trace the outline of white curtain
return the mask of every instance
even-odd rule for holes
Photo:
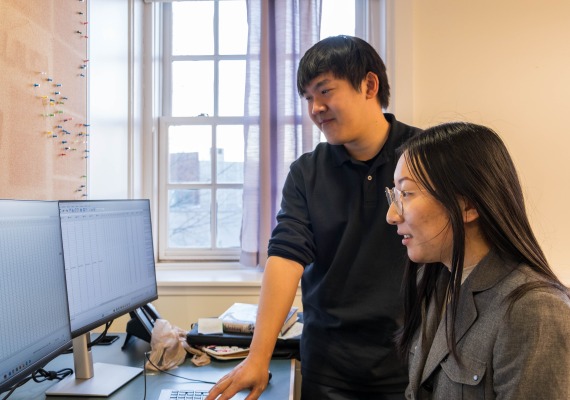
[[[243,265],[263,267],[267,256],[267,244],[272,230],[275,225],[275,216],[280,206],[282,187],[291,163],[302,154],[312,150],[319,140],[321,134],[309,119],[304,101],[298,95],[296,87],[296,74],[299,61],[305,51],[319,40],[321,12],[321,0],[247,0],[249,30],[245,114],[250,120],[245,131],[245,165],[243,215],[241,234],[242,249],[240,261]]]

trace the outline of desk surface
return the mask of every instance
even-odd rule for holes
[[[125,339],[125,334],[119,334],[120,338],[111,345],[107,346],[95,346],[92,351],[93,361],[138,367],[142,368],[144,360],[144,352],[150,350],[149,344],[137,338],[131,338],[124,351],[120,349]],[[272,380],[260,399],[282,400],[293,399],[294,365],[292,360],[273,360],[271,364]],[[219,361],[212,359],[211,365],[200,367],[196,367],[188,360],[178,368],[169,371],[170,373],[187,378],[202,379],[215,376],[219,379],[239,363],[239,360],[225,361]],[[58,381],[48,381],[40,383],[29,381],[10,396],[9,400],[62,400],[75,398],[84,400],[93,399],[103,399],[100,397],[75,397],[45,396],[45,391]],[[157,400],[162,388],[181,388],[188,387],[188,381],[162,373],[146,373],[146,400]],[[145,386],[144,376],[141,374],[111,395],[108,399],[117,400],[126,400],[143,399]],[[65,354],[59,356],[47,365],[44,369],[49,370],[58,370],[64,368],[73,368],[73,354]]]

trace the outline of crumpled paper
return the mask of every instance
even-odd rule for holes
[[[207,354],[187,344],[186,337],[187,332],[180,328],[172,325],[167,320],[161,319],[156,319],[151,335],[151,351],[146,364],[146,368],[153,371],[174,369],[184,362],[188,353],[192,354],[191,362],[197,366],[201,366],[209,364],[211,360]]]

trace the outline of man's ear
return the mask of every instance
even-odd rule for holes
[[[378,77],[375,73],[371,72],[368,72],[364,80],[366,93],[367,98],[376,98],[377,94],[379,90],[379,81]]]
[[[459,200],[461,208],[462,208],[463,219],[464,223],[467,223],[472,222],[478,219],[479,215],[477,210],[471,202],[467,199],[463,197],[462,196]]]

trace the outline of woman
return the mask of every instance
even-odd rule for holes
[[[405,322],[397,337],[398,349],[408,361],[410,382],[406,391],[407,399],[570,399],[570,302],[568,290],[552,272],[530,226],[525,210],[522,191],[512,160],[498,135],[486,127],[467,123],[450,123],[431,128],[404,143],[394,176],[395,188],[386,190],[390,205],[386,220],[397,227],[408,256],[405,279]]]

